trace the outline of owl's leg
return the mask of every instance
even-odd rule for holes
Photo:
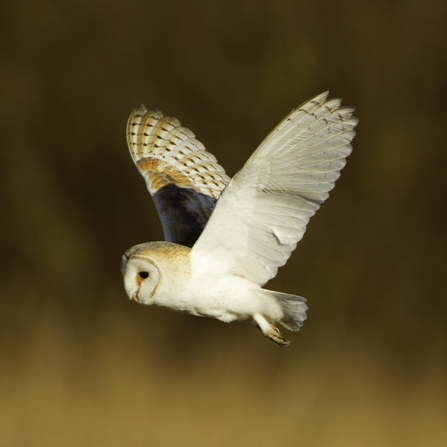
[[[281,347],[287,347],[290,343],[290,341],[284,339],[278,328],[277,328],[275,324],[269,322],[263,315],[259,314],[254,314],[253,319],[257,326],[261,331],[263,335],[271,340]]]

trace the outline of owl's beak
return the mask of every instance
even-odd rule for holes
[[[134,301],[139,302],[138,293],[138,291],[137,291],[133,293],[131,299],[136,300]]]

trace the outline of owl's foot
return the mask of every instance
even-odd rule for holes
[[[253,316],[253,318],[257,326],[265,337],[271,340],[281,347],[286,347],[290,345],[290,341],[283,338],[281,333],[275,324],[268,322],[264,316],[258,314]]]
[[[290,341],[283,338],[281,333],[276,325],[272,324],[270,324],[270,328],[268,332],[263,333],[263,335],[271,340],[281,347],[285,347],[289,346],[290,342]]]

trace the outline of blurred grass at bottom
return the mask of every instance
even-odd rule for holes
[[[337,335],[324,334],[317,345],[306,336],[316,330],[316,321],[292,338],[292,347],[282,350],[265,339],[248,323],[226,325],[219,322],[133,305],[125,300],[122,291],[109,291],[110,301],[89,326],[80,331],[72,323],[66,311],[53,303],[44,306],[45,292],[35,298],[40,299],[39,314],[11,302],[2,304],[10,318],[17,309],[17,331],[7,331],[2,358],[8,366],[1,368],[0,438],[2,446],[118,446],[127,445],[226,446],[230,445],[263,446],[278,444],[285,446],[444,446],[447,438],[446,377],[434,358],[415,373],[401,370],[375,351]],[[188,337],[181,336],[184,329]]]

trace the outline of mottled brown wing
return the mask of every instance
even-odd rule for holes
[[[200,235],[214,209],[216,201],[230,179],[212,154],[206,151],[204,147],[190,130],[182,126],[176,118],[166,117],[158,110],[148,111],[142,104],[138,109],[134,110],[130,116],[127,125],[127,140],[130,153],[137,168],[144,178],[148,189],[153,199],[163,227],[165,240],[192,247]]]

